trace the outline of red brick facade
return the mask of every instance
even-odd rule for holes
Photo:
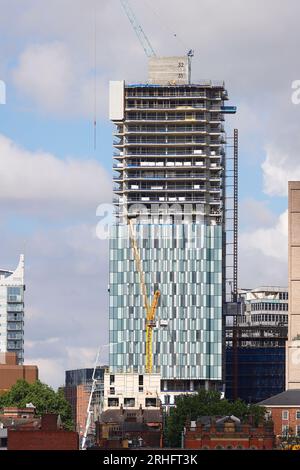
[[[71,431],[64,431],[61,427],[58,415],[52,414],[46,414],[41,417],[40,424],[37,420],[33,421],[29,419],[21,422],[17,422],[8,426],[7,447],[8,450],[79,450],[79,438],[78,433]]]
[[[25,380],[31,384],[38,380],[38,370],[37,366],[31,365],[17,365],[17,357],[15,353],[6,353],[4,356],[4,361],[0,363],[0,394],[4,393],[10,389],[19,380]]]
[[[265,407],[272,418],[274,425],[274,432],[277,437],[284,434],[284,428],[286,425],[289,429],[289,434],[300,435],[300,404],[298,407],[280,406]]]
[[[26,430],[21,431],[8,429],[8,450],[78,450],[79,448],[78,433],[67,431],[48,431],[36,430],[34,431]]]
[[[86,425],[87,414],[87,410],[90,394],[90,392],[86,385],[82,385],[75,386],[65,386],[64,391],[66,400],[70,403],[72,410],[72,417],[75,424],[75,430],[82,436],[84,433]]]
[[[187,425],[184,437],[184,449],[212,449],[216,450],[227,449],[251,449],[270,450],[275,448],[275,438],[273,430],[272,423],[263,423],[256,427],[249,424],[240,424],[228,418],[220,425],[216,420],[212,420],[211,424],[207,425],[192,422]]]

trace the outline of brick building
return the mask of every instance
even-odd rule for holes
[[[16,353],[0,353],[0,394],[2,394],[9,390],[19,380],[25,380],[29,383],[34,383],[38,378],[38,370],[37,366],[33,365],[18,365],[17,361],[17,357]]]
[[[203,417],[197,421],[191,421],[186,425],[183,440],[185,449],[221,450],[226,449],[233,449],[240,450],[245,449],[270,450],[275,447],[275,438],[272,421],[261,423],[256,427],[250,422],[244,424],[237,418],[233,416],[227,416],[225,417]]]
[[[71,431],[67,431],[62,428],[60,417],[56,414],[45,414],[35,423],[22,425],[21,423],[15,423],[8,427],[7,438],[7,450],[79,450],[79,438],[78,433]]]
[[[65,383],[64,392],[66,400],[70,403],[72,411],[72,418],[75,425],[75,429],[82,438],[85,430],[87,417],[87,410],[92,387],[94,368],[85,368],[83,369],[79,369],[66,371],[65,376]],[[97,382],[93,395],[91,405],[93,412],[93,417],[95,421],[100,417],[100,409],[102,401],[104,382],[104,373],[107,367],[108,366],[97,366],[95,373],[95,378]],[[92,421],[91,427],[94,432],[94,424]]]
[[[1,411],[0,418],[0,450],[7,450],[8,440],[8,429],[12,427],[16,428],[29,429],[39,429],[41,419],[35,413],[35,407],[30,404],[23,409],[18,408],[14,407],[9,407],[5,408]]]
[[[259,403],[259,405],[264,406],[274,422],[274,431],[277,438],[288,434],[298,436],[300,437],[300,389],[290,389],[267,399]]]
[[[87,385],[81,384],[81,385],[65,387],[64,391],[66,400],[70,403],[72,411],[72,418],[74,422],[75,426],[75,430],[80,433],[81,436],[84,432],[86,423],[87,411],[88,404],[90,395],[90,391]]]
[[[163,441],[163,417],[161,409],[155,409],[151,410],[144,409],[126,410],[122,406],[120,410],[113,409],[104,411],[101,415],[100,421],[97,425],[97,435],[96,439],[97,445],[103,448],[126,448],[130,447],[153,448],[161,448]]]

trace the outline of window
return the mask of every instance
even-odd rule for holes
[[[133,398],[124,398],[124,407],[134,407],[135,405],[135,399]]]
[[[283,410],[282,413],[282,420],[288,420],[289,418],[289,412],[285,410]]]
[[[287,425],[283,425],[282,428],[282,434],[283,436],[287,436],[289,433],[289,426]]]
[[[155,407],[157,406],[156,399],[157,398],[146,398],[145,401],[145,406],[148,407]]]
[[[108,407],[118,407],[119,405],[119,398],[108,398]]]
[[[114,375],[110,375],[110,385],[114,384],[115,380],[115,376]]]
[[[296,413],[296,419],[299,420],[300,420],[300,410],[297,410]]]
[[[297,425],[296,428],[296,435],[299,436],[300,436],[300,425]]]
[[[143,382],[144,380],[143,375],[139,375],[139,392],[143,392]]]

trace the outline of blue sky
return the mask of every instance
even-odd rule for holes
[[[119,0],[55,0],[40,2],[36,0],[0,0],[0,78],[7,83],[7,104],[0,107],[0,227],[1,265],[13,269],[17,264],[19,254],[25,250],[27,286],[26,303],[26,357],[28,362],[39,363],[42,379],[55,386],[63,384],[65,369],[92,365],[98,345],[107,343],[108,261],[107,241],[98,240],[95,233],[97,221],[96,212],[98,204],[111,201],[112,127],[108,120],[108,79],[124,79],[130,82],[141,82],[147,80],[147,59],[120,5]],[[236,126],[240,133],[239,191],[240,203],[240,285],[254,287],[260,284],[287,285],[287,224],[286,209],[287,180],[300,178],[300,136],[298,128],[300,108],[291,102],[291,83],[299,77],[298,56],[299,30],[297,22],[300,6],[296,0],[265,0],[263,4],[257,0],[210,0],[182,2],[178,0],[130,0],[158,55],[183,55],[191,46],[195,50],[193,78],[225,79],[231,105],[238,105],[236,116],[228,116],[226,125],[228,136]],[[97,147],[95,151],[93,141],[94,99],[94,80],[96,80],[97,128]],[[94,21],[97,25],[96,65],[94,59]],[[105,351],[101,360],[106,361]]]

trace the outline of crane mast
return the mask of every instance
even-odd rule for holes
[[[156,55],[152,46],[148,38],[142,28],[129,4],[127,0],[120,0],[122,6],[135,32],[144,50],[147,57],[152,57],[156,56]]]

